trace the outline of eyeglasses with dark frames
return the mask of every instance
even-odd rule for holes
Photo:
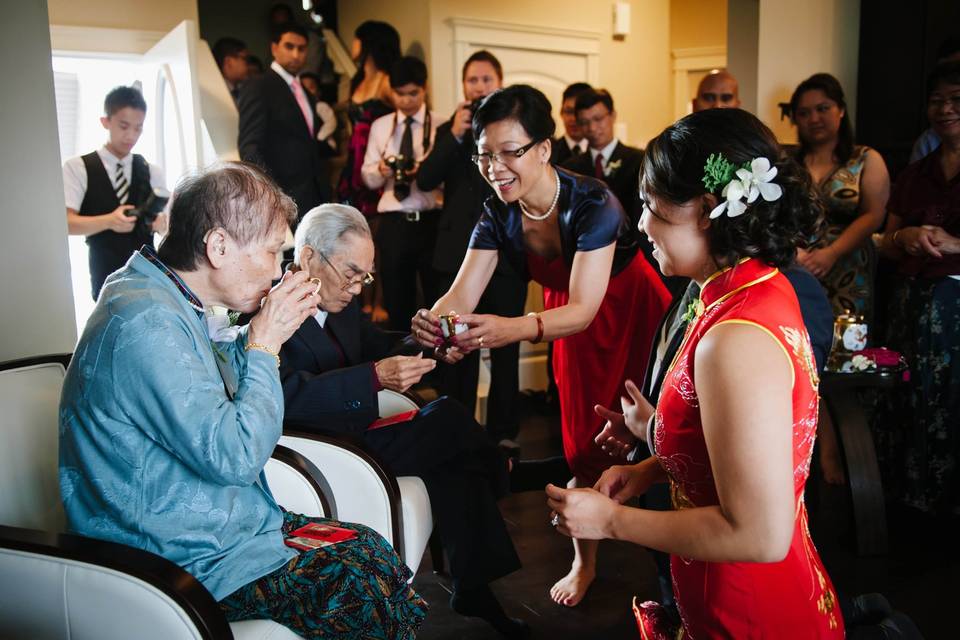
[[[358,277],[348,281],[336,266],[322,253],[318,252],[318,255],[325,261],[341,280],[341,291],[347,291],[359,284],[362,288],[371,285],[375,279],[372,273],[367,272]]]
[[[503,151],[498,153],[492,152],[477,153],[472,155],[471,158],[474,163],[483,168],[488,167],[494,161],[501,164],[508,165],[513,161],[520,158],[536,145],[543,141],[541,140],[535,140],[515,150]]]

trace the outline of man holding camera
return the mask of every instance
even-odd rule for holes
[[[146,111],[146,102],[137,87],[120,86],[107,93],[101,125],[109,132],[108,141],[103,147],[87,154],[69,159],[64,165],[63,174],[67,221],[69,234],[86,236],[92,297],[96,301],[107,276],[125,265],[130,256],[144,245],[153,246],[153,232],[165,233],[167,216],[156,210],[140,210],[154,192],[166,195],[166,184],[162,169],[149,163],[140,155],[131,153],[142,132]]]
[[[442,196],[438,190],[420,190],[415,181],[421,163],[430,151],[436,136],[437,117],[425,107],[427,74],[426,66],[417,58],[406,56],[396,61],[389,74],[393,102],[397,110],[373,122],[361,172],[364,183],[371,189],[384,189],[376,210],[381,218],[375,241],[380,258],[381,280],[383,284],[384,305],[389,315],[389,328],[407,332],[417,307],[416,287],[418,274],[422,290],[427,294],[436,288],[432,259]]]
[[[472,131],[472,115],[483,98],[502,86],[502,68],[498,59],[488,51],[481,50],[472,54],[464,63],[462,77],[464,101],[459,104],[453,118],[438,129],[435,148],[421,166],[416,182],[421,189],[431,189],[443,185],[443,210],[440,218],[433,258],[439,289],[432,293],[431,303],[450,288],[464,258],[472,232],[482,212],[483,203],[493,192],[471,159],[476,147]],[[519,343],[491,350],[491,381],[487,400],[486,425],[489,436],[507,449],[515,449],[514,440],[518,432],[517,410]],[[512,317],[522,315],[526,298],[527,284],[515,273],[506,260],[501,260],[477,308],[477,312]],[[456,365],[438,364],[438,374],[441,394],[455,398],[472,411],[476,403],[481,351],[475,351]]]

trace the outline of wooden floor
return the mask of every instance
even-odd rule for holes
[[[569,540],[556,533],[548,523],[548,512],[542,492],[530,492],[507,497],[500,505],[524,567],[492,585],[510,615],[526,619],[534,630],[533,637],[553,640],[638,639],[630,608],[631,598],[658,599],[659,593],[655,566],[648,551],[630,544],[609,541],[601,543],[597,579],[583,603],[572,609],[554,604],[548,597],[549,587],[568,570],[573,551]],[[854,594],[882,591],[896,608],[910,616],[928,639],[960,638],[951,610],[960,593],[960,519],[936,521],[894,508],[889,510],[891,553],[882,557],[862,558],[855,554],[849,498],[844,487],[829,487],[820,482],[809,496],[812,534],[840,594]],[[413,584],[432,607],[418,638],[422,640],[475,640],[500,637],[482,621],[460,617],[449,609],[450,578],[434,575],[428,553]],[[520,438],[524,458],[543,457],[560,453],[559,418],[543,416],[532,403],[525,403]]]

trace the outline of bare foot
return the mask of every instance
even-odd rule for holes
[[[571,568],[571,571],[563,578],[555,583],[550,591],[551,598],[557,603],[565,606],[572,607],[578,605],[585,595],[595,577],[595,572],[588,572],[582,569]]]
[[[389,321],[389,315],[386,310],[386,309],[378,305],[373,308],[371,316],[371,321],[377,324],[385,323]]]

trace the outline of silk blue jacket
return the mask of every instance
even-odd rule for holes
[[[71,533],[126,544],[164,556],[193,574],[218,600],[287,563],[297,552],[283,544],[282,514],[267,485],[262,471],[282,432],[283,396],[274,357],[258,350],[244,351],[245,332],[232,343],[211,343],[204,320],[164,271],[137,251],[123,268],[111,275],[79,341],[65,379],[60,408],[60,489]]]

